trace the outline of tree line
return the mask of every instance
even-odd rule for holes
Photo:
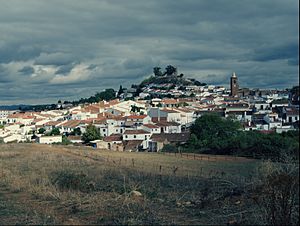
[[[190,129],[191,135],[190,140],[181,149],[182,151],[189,152],[210,154],[231,155],[243,156],[255,158],[268,159],[276,161],[280,161],[288,156],[298,160],[299,152],[299,130],[295,131],[290,131],[279,134],[275,132],[266,134],[256,131],[246,131],[242,130],[240,123],[229,118],[223,118],[216,114],[206,114],[197,119]]]

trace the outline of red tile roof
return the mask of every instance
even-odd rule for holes
[[[164,99],[161,101],[165,104],[177,104],[179,101],[176,99]]]
[[[71,128],[75,128],[82,122],[79,120],[70,120],[60,125],[61,126]]]
[[[125,130],[124,134],[150,134],[148,131],[142,130]]]
[[[50,121],[46,123],[45,122],[44,126],[55,126],[59,124],[60,123],[62,122],[60,121]]]
[[[107,142],[118,141],[122,141],[122,135],[120,134],[113,134],[109,136],[103,138],[103,140]]]
[[[8,116],[7,118],[15,118],[30,119],[34,119],[35,117],[31,115],[29,115],[25,113],[18,113],[9,115]]]
[[[126,117],[129,119],[143,119],[147,117],[147,115],[131,115]]]
[[[156,125],[152,124],[144,124],[145,127],[152,128],[160,128]]]

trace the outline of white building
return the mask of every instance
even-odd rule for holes
[[[149,144],[148,145],[151,135],[153,135],[149,132],[144,130],[126,130],[123,135],[123,140],[126,141],[141,141],[143,149],[147,149]]]
[[[62,136],[40,136],[42,137],[37,137],[36,142],[41,144],[45,144],[60,143],[62,142]]]

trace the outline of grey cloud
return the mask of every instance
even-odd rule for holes
[[[3,42],[5,43],[1,46],[0,44],[0,63],[8,63],[12,61],[24,61],[29,60],[39,55],[40,53],[40,48],[33,45],[23,45],[19,43],[9,43]],[[0,27],[1,29],[1,25]]]
[[[152,68],[157,65],[163,68],[169,64],[174,65],[187,76],[196,78],[204,82],[228,85],[228,78],[233,71],[237,72],[242,86],[259,87],[275,86],[279,88],[289,87],[298,83],[299,38],[298,19],[299,13],[298,2],[293,0],[236,0],[228,1],[218,0],[212,1],[190,0],[182,1],[166,0],[162,1],[158,0],[149,1],[131,0],[98,1],[62,0],[44,1],[34,0],[1,1],[0,14],[0,66],[0,84],[0,103],[26,101],[34,103],[56,101],[65,97],[70,99],[94,94],[94,92],[110,87],[117,88],[121,84],[128,85],[139,82],[152,73]],[[81,78],[79,73],[70,75],[71,71],[81,64],[85,65],[84,73]],[[16,72],[25,73],[32,74],[32,76],[22,76]],[[55,83],[51,82],[57,76],[70,76],[57,78]],[[24,93],[25,89],[34,91]],[[61,85],[58,81],[65,81]]]
[[[39,65],[56,65],[61,66],[59,65],[64,65],[72,63],[75,59],[75,56],[71,54],[67,53],[57,52],[55,53],[41,53],[39,57],[36,58],[34,64]]]
[[[299,55],[297,58],[291,59],[288,60],[288,65],[292,66],[296,66],[299,65]]]
[[[26,66],[19,70],[20,73],[27,75],[33,74],[34,72],[34,68],[30,66]]]
[[[257,61],[267,61],[281,59],[291,59],[292,63],[295,59],[297,59],[299,55],[299,44],[297,43],[289,43],[291,44],[286,44],[282,46],[271,46],[267,48],[261,48],[254,51],[254,57],[253,59]]]

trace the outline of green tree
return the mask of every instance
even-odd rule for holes
[[[79,135],[79,137],[82,133],[80,128],[78,127],[79,128],[75,128],[73,131],[74,136],[75,135]]]
[[[117,95],[119,96],[123,93],[124,93],[122,85],[120,85],[119,90]]]
[[[159,67],[154,67],[153,70],[154,75],[157,76],[161,76],[164,74],[161,72],[161,68]]]
[[[86,130],[87,131],[83,134],[82,139],[85,143],[89,143],[90,141],[97,140],[102,138],[100,133],[98,129],[93,125],[91,125],[91,124],[87,126]]]
[[[61,135],[60,134],[60,130],[58,128],[54,128],[54,130],[53,128],[49,134],[51,136]]]
[[[166,70],[164,74],[168,75],[168,76],[172,75],[177,72],[177,68],[171,65],[169,65],[164,69]]]
[[[197,146],[205,148],[210,148],[216,150],[220,150],[227,146],[231,139],[238,134],[238,131],[240,127],[239,123],[231,120],[222,118],[216,114],[206,114],[201,117],[197,119],[191,128],[191,132],[193,139],[193,143],[195,143],[195,138],[197,138]]]
[[[43,128],[39,128],[38,133],[40,134],[44,134],[45,131],[47,131]]]
[[[106,89],[105,91],[98,93],[95,95],[96,102],[103,100],[107,100],[105,101],[111,100],[116,98],[116,93],[114,89]]]
[[[73,143],[69,140],[68,139],[65,135],[64,137],[63,135],[61,144],[64,145],[68,145]]]

